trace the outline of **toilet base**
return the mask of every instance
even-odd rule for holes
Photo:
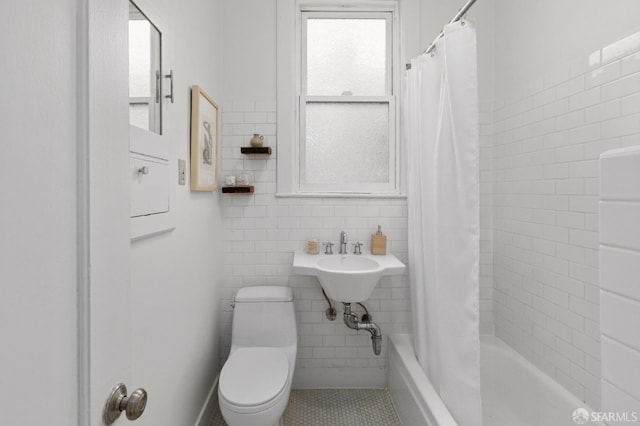
[[[274,423],[266,424],[264,416],[261,415],[261,413],[256,413],[255,418],[250,418],[252,415],[233,413],[227,412],[226,415],[223,411],[222,415],[224,419],[228,426],[284,426],[284,416],[282,416]]]
[[[283,415],[289,401],[290,385],[289,388],[276,404],[262,411],[254,413],[239,413],[230,409],[219,393],[218,397],[221,414],[229,426],[283,426]]]

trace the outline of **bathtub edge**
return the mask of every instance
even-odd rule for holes
[[[410,334],[391,334],[389,338],[389,364],[388,373],[389,392],[401,422],[407,425],[416,424],[415,420],[409,423],[408,419],[419,419],[428,426],[457,426],[456,422],[435,390],[415,358],[412,339]],[[403,398],[400,394],[409,395],[409,399]]]

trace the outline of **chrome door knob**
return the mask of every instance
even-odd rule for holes
[[[138,172],[140,174],[145,175],[149,174],[149,168],[148,166],[144,166],[140,168],[139,167]]]
[[[147,399],[147,393],[145,389],[139,388],[132,392],[131,396],[123,398],[122,404],[124,405],[124,409],[126,413],[126,417],[130,420],[135,420],[139,418],[143,413],[146,407]],[[121,405],[120,409],[123,410],[122,405]]]
[[[142,415],[146,407],[147,401],[147,392],[141,388],[137,389],[127,396],[127,389],[125,385],[121,383],[113,388],[109,397],[106,402],[103,414],[103,420],[106,425],[111,425],[120,415],[125,410],[126,416],[129,420],[136,420]]]

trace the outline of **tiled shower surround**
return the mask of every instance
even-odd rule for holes
[[[494,117],[493,175],[494,179],[494,227],[495,333],[558,382],[596,409],[600,407],[600,348],[598,263],[599,189],[599,154],[608,149],[640,144],[640,32],[585,57],[563,65],[550,67],[545,74],[513,90],[507,100],[496,102]]]
[[[253,195],[223,195],[223,211],[225,219],[225,259],[221,353],[222,361],[226,359],[230,346],[232,311],[230,305],[234,292],[241,287],[251,285],[288,285],[293,288],[298,322],[298,355],[294,388],[349,387],[383,387],[386,381],[387,348],[386,339],[390,333],[411,331],[410,294],[407,275],[383,278],[365,305],[383,332],[382,354],[377,356],[373,354],[369,332],[348,329],[342,319],[342,304],[337,304],[338,316],[334,322],[325,318],[327,305],[316,277],[296,276],[291,268],[294,250],[303,250],[306,240],[312,238],[336,242],[342,229],[348,233],[350,252],[352,242],[364,242],[363,250],[369,250],[370,238],[380,224],[388,239],[388,250],[406,264],[407,260],[407,199],[353,198],[276,198],[276,109],[274,103],[246,101],[223,102],[221,146],[221,181],[228,175],[247,175],[256,189]],[[491,260],[490,198],[484,198],[482,203],[481,268],[482,328],[487,332],[493,332]],[[482,154],[483,193],[490,192],[491,109],[487,107],[488,113],[482,115]],[[265,144],[274,150],[271,156],[240,154],[240,146],[248,146],[253,132],[265,135]],[[360,306],[354,305],[355,312],[364,313]]]

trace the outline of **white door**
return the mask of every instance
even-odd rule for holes
[[[76,0],[3,1],[0,16],[0,50],[2,57],[0,94],[0,220],[0,425],[7,426],[51,425],[56,426],[75,425],[77,416],[76,310],[77,258],[76,214],[77,210],[76,171],[76,37]]]
[[[123,382],[131,393],[137,385],[131,383],[131,354],[130,249],[128,71],[127,48],[128,0],[87,0],[86,20],[81,17],[78,37],[79,49],[79,133],[85,132],[88,143],[80,145],[80,155],[86,155],[86,170],[79,170],[80,185],[85,184],[86,208],[84,219],[80,217],[80,225],[85,227],[85,243],[89,249],[86,261],[87,287],[80,286],[80,320],[80,381],[81,385],[80,404],[87,412],[81,414],[79,425],[102,426],[105,402],[113,387]],[[128,424],[124,414],[114,424]],[[82,74],[87,77],[86,86],[82,82]]]
[[[48,425],[103,426],[102,409],[112,387],[121,381],[131,388],[140,386],[131,383],[131,337],[129,271],[128,86],[127,77],[127,15],[127,0],[68,0],[54,2],[39,0],[26,2],[3,2],[3,13],[0,19],[0,50],[3,56],[0,109],[2,137],[0,155],[3,186],[0,207],[0,335],[3,344],[0,350],[0,422],[1,426]],[[128,424],[123,415],[115,424]]]

